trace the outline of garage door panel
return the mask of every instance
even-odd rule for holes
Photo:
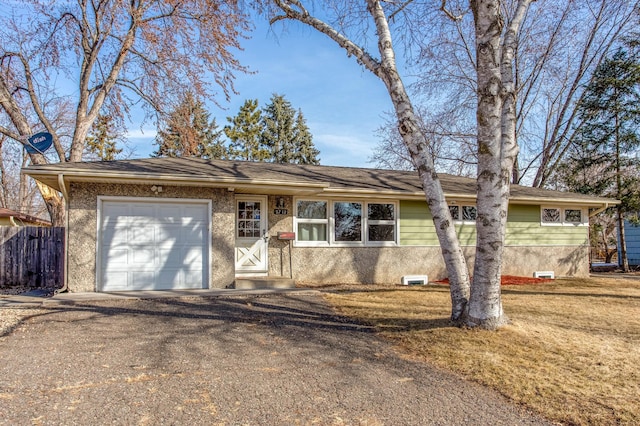
[[[121,265],[127,266],[129,263],[128,257],[129,253],[129,248],[119,248],[115,249],[113,248],[108,251],[108,260],[111,266],[115,267]]]
[[[122,243],[125,243],[130,239],[127,237],[128,227],[111,227],[103,230],[102,234],[103,246],[107,247]]]
[[[157,205],[153,203],[131,203],[130,216],[139,218],[141,217],[145,218],[152,217],[156,216]]]
[[[135,265],[155,265],[155,260],[156,258],[154,249],[142,248],[141,249],[133,250],[132,253],[132,263]]]
[[[100,290],[106,291],[201,288],[206,287],[207,282],[209,211],[207,204],[188,202],[135,202],[106,200],[102,202],[100,243],[101,277]]]
[[[153,271],[134,271],[129,272],[129,284],[128,288],[132,289],[141,290],[149,290],[153,289],[156,281],[156,273]]]
[[[207,222],[208,219],[205,211],[194,206],[185,206],[183,211],[182,218],[188,218],[192,221]]]
[[[179,241],[186,236],[182,228],[179,224],[170,224],[172,225],[165,224],[157,227],[157,238],[158,242],[163,242],[170,241],[172,242]]]
[[[191,282],[197,282],[203,279],[202,274],[201,272],[200,274],[196,271],[184,271],[184,279],[187,284]]]
[[[104,291],[113,291],[128,290],[128,272],[124,271],[110,271],[109,275],[103,276],[103,288],[109,289]]]
[[[127,237],[132,244],[142,245],[156,242],[155,235],[155,226],[144,226],[142,225],[131,228],[127,233]]]
[[[202,263],[202,259],[200,255],[201,251],[201,247],[193,246],[186,246],[181,248],[181,254],[185,264],[189,265],[193,265],[197,263],[197,262]]]
[[[184,215],[183,211],[184,209],[179,206],[160,206],[157,212],[157,216],[162,223],[177,223],[181,222],[182,216]]]

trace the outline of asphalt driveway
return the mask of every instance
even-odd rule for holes
[[[493,392],[427,365],[400,358],[388,344],[374,335],[371,329],[334,314],[317,294],[290,293],[275,295],[80,302],[73,305],[49,306],[0,339],[0,423],[14,425],[51,424],[79,425],[114,424],[139,425],[177,424],[198,425],[463,425],[535,425],[548,423],[525,412]]]

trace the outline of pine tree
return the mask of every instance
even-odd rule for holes
[[[294,139],[297,145],[297,149],[294,158],[294,162],[300,164],[312,164],[316,165],[321,164],[317,156],[321,153],[315,147],[312,140],[312,135],[306,123],[306,121],[301,110],[299,109],[294,129]]]
[[[222,139],[222,132],[217,126],[215,119],[210,121],[210,115],[206,110],[202,101],[196,98],[192,93],[188,92],[177,107],[169,114],[166,127],[157,131],[156,142],[158,148],[151,156],[156,157],[188,157],[192,156],[204,158],[224,158],[228,156],[226,147]]]
[[[617,216],[619,231],[621,252],[618,259],[624,271],[628,270],[623,222],[624,214],[640,207],[640,177],[637,172],[640,163],[635,155],[640,144],[640,136],[637,129],[640,124],[640,63],[637,56],[630,55],[624,50],[620,50],[597,67],[587,87],[582,101],[578,107],[579,118],[584,124],[577,134],[572,153],[563,173],[565,182],[570,189],[589,194],[614,197],[622,202],[617,208]]]
[[[250,161],[263,161],[267,158],[268,153],[263,147],[261,143],[262,124],[261,119],[261,112],[258,108],[258,102],[256,98],[255,100],[246,100],[235,117],[227,117],[227,121],[231,124],[224,127],[224,132],[230,141],[229,152],[229,158]]]
[[[312,164],[319,164],[317,157],[319,151],[314,147],[311,134],[301,111],[297,113],[289,101],[281,95],[274,94],[269,103],[263,110],[263,121],[264,129],[262,135],[262,143],[269,152],[269,160],[274,162],[285,163]]]
[[[115,160],[117,155],[121,153],[122,149],[117,148],[117,141],[120,136],[113,119],[110,115],[100,114],[92,126],[89,134],[86,139],[86,146],[85,151],[89,158],[96,159],[103,161],[110,161]]]

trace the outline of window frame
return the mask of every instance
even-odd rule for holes
[[[464,202],[460,202],[453,200],[455,201],[448,202],[448,208],[451,215],[451,208],[456,207],[458,211],[457,217],[451,216],[455,224],[475,224],[477,221],[477,205],[474,203]],[[472,220],[466,220],[462,219],[463,213],[465,207],[471,207],[475,209],[476,215],[476,219]]]
[[[329,201],[325,199],[301,197],[294,199],[294,227],[293,227],[295,234],[295,245],[300,246],[318,247],[329,246],[329,241],[331,233],[330,219],[330,215],[332,207]],[[325,219],[318,219],[300,218],[298,214],[298,201],[324,202],[326,204]],[[325,240],[310,241],[304,240],[299,240],[299,230],[298,225],[301,224],[325,224],[327,235],[325,235]]]
[[[363,222],[365,245],[372,246],[393,246],[397,245],[398,233],[398,203],[390,201],[377,201],[367,202],[363,210],[366,214]],[[390,241],[371,241],[370,238],[369,225],[393,225],[393,239]],[[369,219],[369,204],[389,204],[393,206],[393,219]]]
[[[385,200],[383,199],[367,200],[359,198],[334,198],[294,197],[294,204],[295,207],[294,212],[293,223],[296,234],[294,242],[294,247],[369,247],[398,246],[399,226],[399,200]],[[335,203],[357,203],[361,205],[360,231],[362,238],[358,241],[337,241],[335,233],[336,228],[335,217]],[[323,219],[309,219],[299,218],[298,213],[298,203],[301,201],[318,201],[327,203],[327,218]],[[315,223],[326,224],[327,228],[327,239],[323,241],[309,241],[299,240],[298,228],[300,223]],[[393,220],[370,220],[368,212],[369,204],[389,204],[393,206]],[[369,241],[369,225],[393,225],[393,241]]]
[[[579,207],[565,207],[550,205],[540,205],[540,222],[541,226],[589,226],[589,220],[588,215],[585,208]],[[559,211],[559,221],[555,222],[549,222],[544,220],[544,209],[553,209]],[[580,222],[566,221],[566,211],[570,211],[573,210],[580,211]]]

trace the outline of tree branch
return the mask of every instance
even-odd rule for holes
[[[447,0],[442,0],[441,4],[440,9],[447,17],[454,21],[459,21],[463,19],[463,15],[455,15],[450,11],[446,8]]]
[[[276,4],[284,12],[286,17],[279,18],[276,20],[289,19],[296,20],[306,24],[326,35],[337,43],[341,47],[346,50],[349,56],[355,56],[360,64],[364,66],[375,75],[379,76],[380,68],[380,62],[373,57],[361,47],[357,45],[336,30],[330,25],[321,20],[311,16],[298,0],[274,0]],[[295,10],[291,5],[296,7],[300,10]]]

